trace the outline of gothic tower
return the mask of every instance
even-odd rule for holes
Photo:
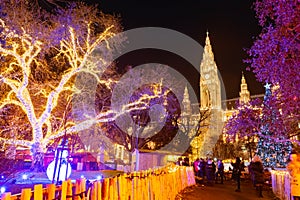
[[[223,124],[222,123],[221,95],[221,83],[220,79],[218,75],[218,69],[215,61],[213,52],[209,37],[207,33],[204,50],[202,60],[200,66],[200,109],[203,110],[209,109],[211,113],[210,117],[207,121],[208,127],[204,134],[204,137],[202,145],[199,156],[203,157],[212,156],[212,151],[222,131]]]
[[[201,108],[203,109],[207,108],[216,109],[221,109],[221,94],[220,79],[219,79],[217,66],[214,59],[214,55],[212,51],[212,46],[211,46],[209,37],[207,31],[207,33],[204,50],[202,60],[200,66],[200,90]]]
[[[184,114],[191,114],[192,111],[191,106],[191,102],[189,96],[188,88],[186,87],[185,87],[183,99],[182,103],[183,105],[183,110]]]
[[[240,95],[239,99],[239,103],[248,103],[250,100],[250,93],[247,87],[247,84],[243,73],[242,76],[240,88],[240,92],[239,95]]]

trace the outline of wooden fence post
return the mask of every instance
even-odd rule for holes
[[[158,177],[156,173],[156,169],[154,172],[153,170],[152,185],[152,192],[153,200],[158,199],[158,182],[157,184],[158,180],[157,182]]]
[[[63,181],[62,183],[61,190],[61,200],[66,200],[67,192],[67,185],[68,187],[67,183],[68,185],[67,181]]]
[[[149,199],[148,200],[150,199],[150,193],[149,186],[150,176],[149,178],[150,174],[148,170],[145,172],[145,184],[144,182],[145,186],[145,199]]]
[[[55,198],[55,194],[56,186],[54,184],[50,184],[48,185],[47,186],[47,198],[48,200],[52,200]]]
[[[171,191],[172,185],[171,176],[170,175],[172,174],[168,173],[166,175],[166,180],[167,178],[166,182],[167,188],[166,187],[166,192],[167,198],[171,198],[169,197],[173,196],[172,189]],[[173,197],[172,199],[174,199]]]
[[[41,184],[37,184],[39,185],[34,185],[34,200],[42,200],[43,198],[43,185]]]
[[[27,189],[22,189],[21,196],[21,200],[30,200],[31,198],[31,189],[29,188],[25,188]]]
[[[183,182],[181,178],[182,178],[181,174],[183,170],[182,167],[178,167],[177,174],[178,186],[177,190],[178,189],[177,193],[179,193],[182,189],[182,182]]]
[[[178,179],[177,178],[178,170],[177,168],[175,172],[174,170],[172,174],[173,180],[173,193],[176,193],[177,195],[178,191]]]
[[[86,188],[86,180],[87,179],[83,178],[80,180],[80,184],[81,192],[83,200],[84,200],[86,195],[85,196]]]
[[[146,171],[142,171],[141,174],[140,179],[141,183],[140,181],[141,184],[140,184],[142,192],[141,197],[141,199],[146,199],[148,198],[147,193],[147,185],[146,178],[147,180],[147,175]]]
[[[183,166],[181,166],[180,169],[180,178],[181,182],[180,191],[184,189],[184,183],[185,185],[184,176],[185,171]]]
[[[81,185],[81,180],[79,179],[77,179],[75,185],[75,193],[76,197],[75,195],[75,200],[81,200],[81,196],[79,195],[81,192],[81,187],[80,183]]]
[[[67,194],[67,200],[72,200],[73,198],[72,199],[73,192],[73,188],[72,190],[73,186],[73,185],[70,179],[68,179],[67,182],[67,191],[66,196]],[[48,200],[50,200],[49,198]]]
[[[191,185],[195,185],[196,184],[195,175],[194,171],[192,167],[190,167],[190,175],[191,181]]]
[[[124,180],[126,180],[126,184],[127,192],[126,191],[127,195],[127,199],[128,198],[131,200],[132,200],[133,194],[133,182],[132,173],[128,174],[130,175],[126,175],[126,179]]]
[[[148,181],[149,187],[148,191],[149,189],[149,198],[150,200],[154,200],[154,187],[153,183],[154,181],[153,172],[151,169],[149,172],[149,179],[148,177],[149,181],[148,179],[149,183]]]
[[[114,200],[118,200],[120,198],[118,190],[118,178],[116,175],[114,178],[113,176],[113,181],[114,187],[113,185],[114,193],[113,191],[114,195],[113,193],[114,197]]]
[[[11,193],[9,192],[7,192],[3,194],[1,198],[3,200],[11,200]]]
[[[109,178],[105,178],[104,180],[103,178],[103,184],[102,191],[103,197],[102,195],[103,199],[104,200],[108,200],[109,198]]]
[[[140,193],[139,189],[140,185],[140,172],[134,172],[133,175],[134,176],[133,181],[134,186],[133,189],[134,196],[133,196],[134,198],[132,199],[136,200],[140,200]]]
[[[143,195],[144,195],[143,180],[143,173],[145,172],[141,171],[139,172],[138,183],[138,188],[137,188],[139,196],[139,199],[144,199]]]
[[[102,200],[102,189],[103,185],[102,185],[101,181],[97,181],[97,200]]]
[[[97,182],[99,181],[95,181],[94,183],[93,181],[93,185],[91,189],[91,200],[97,200],[97,192],[98,188],[97,187]]]
[[[113,178],[109,178],[109,200],[114,200],[114,179]]]
[[[161,200],[165,199],[165,190],[166,186],[165,181],[165,174],[163,170],[162,170],[160,175],[159,176],[160,190],[160,199],[163,199]]]
[[[125,194],[126,196],[125,192],[127,189],[125,183],[124,175],[120,175],[118,178],[118,195],[120,200],[122,200],[126,199]]]
[[[161,188],[161,184],[160,186],[161,179],[160,181],[161,177],[161,172],[162,171],[158,170],[158,174],[156,176],[156,181],[155,185],[157,185],[156,188],[156,195],[155,199],[160,200],[161,198],[161,190],[162,192]]]

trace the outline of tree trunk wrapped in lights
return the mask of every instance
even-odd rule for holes
[[[1,140],[8,144],[30,147],[34,156],[33,163],[41,167],[43,155],[46,145],[52,140],[63,135],[67,129],[69,134],[76,132],[80,129],[84,129],[83,125],[77,127],[72,121],[68,121],[63,125],[64,110],[66,103],[76,91],[73,84],[74,80],[74,76],[82,72],[97,75],[97,66],[87,60],[99,43],[106,42],[107,47],[106,51],[97,58],[103,62],[110,57],[110,53],[108,39],[117,34],[121,29],[117,19],[111,16],[98,13],[97,9],[80,4],[73,4],[65,9],[56,11],[57,17],[53,16],[49,13],[35,13],[23,3],[15,3],[11,1],[5,1],[3,4],[3,10],[7,15],[0,18],[1,34],[1,41],[0,50],[1,56],[0,85],[2,93],[0,97],[0,110],[7,119],[11,113],[9,121],[15,123],[6,125],[1,122],[2,130],[0,134]],[[15,127],[24,128],[18,136],[11,138],[8,137]],[[85,123],[84,126],[89,126],[98,120],[92,118],[89,123]],[[112,83],[106,80],[102,80],[108,86]],[[112,45],[117,45],[123,41],[121,39]],[[7,108],[12,109],[12,113],[5,111]],[[24,124],[29,124],[29,127],[25,127]],[[18,116],[24,116],[23,120]]]

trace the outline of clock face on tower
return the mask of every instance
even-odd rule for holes
[[[205,77],[207,80],[209,78],[209,74],[206,74]]]

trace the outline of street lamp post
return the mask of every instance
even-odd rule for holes
[[[135,116],[137,124],[134,129],[136,134],[135,143],[136,143],[135,146],[135,160],[136,158],[135,167],[135,171],[138,171],[140,169],[139,164],[140,164],[139,161],[140,160],[139,155],[139,151],[138,147],[140,130],[140,123],[141,117],[142,116],[138,115],[136,116]]]

